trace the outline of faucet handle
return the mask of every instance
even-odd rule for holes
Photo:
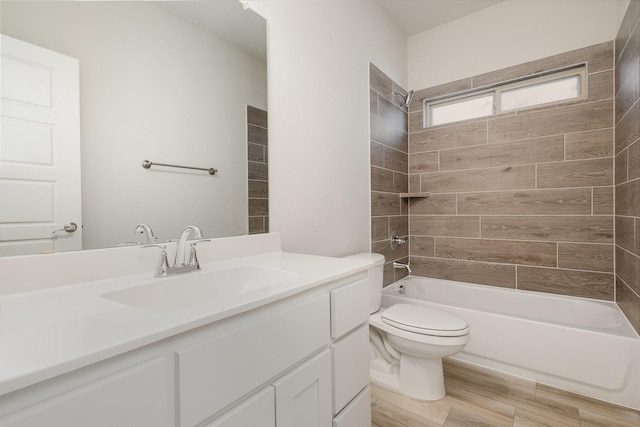
[[[167,252],[165,244],[149,244],[140,246],[143,248],[156,247],[161,248],[161,257],[160,262],[157,267],[155,273],[156,277],[162,276],[166,276],[168,271],[170,267],[169,265]]]
[[[187,265],[195,266],[198,269],[200,269],[199,262],[197,258],[196,249],[196,245],[199,243],[204,242],[208,242],[211,240],[209,239],[199,239],[190,242],[190,249],[189,260]]]

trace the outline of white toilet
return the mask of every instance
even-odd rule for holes
[[[466,321],[450,313],[412,304],[396,304],[387,308],[381,308],[383,280],[384,256],[379,254],[357,254],[352,257],[368,258],[374,264],[369,270],[369,278],[371,293],[370,340],[371,353],[370,362],[370,376],[373,383],[407,396],[421,400],[438,400],[445,396],[442,358],[453,355],[462,350],[470,338],[469,327]]]

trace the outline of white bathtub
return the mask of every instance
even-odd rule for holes
[[[493,287],[423,277],[407,277],[383,289],[382,304],[384,308],[399,302],[409,302],[439,309],[458,315],[467,321],[471,329],[471,342],[453,358],[534,380],[545,384],[635,409],[640,409],[640,338],[615,303]],[[398,291],[399,285],[404,285],[406,292],[403,296]]]

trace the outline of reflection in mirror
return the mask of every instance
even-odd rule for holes
[[[248,163],[266,161],[266,109],[267,105],[266,62],[266,22],[235,0],[165,2],[135,1],[120,2],[102,1],[0,1],[1,31],[3,35],[76,59],[79,69],[79,147],[81,212],[74,219],[43,211],[42,206],[56,206],[57,195],[54,190],[33,212],[31,196],[6,183],[30,183],[22,174],[28,165],[17,157],[7,158],[5,148],[0,153],[0,196],[16,201],[10,209],[0,200],[0,255],[15,255],[65,249],[54,242],[67,242],[73,234],[65,231],[52,233],[75,221],[82,235],[81,249],[110,247],[129,242],[143,242],[145,237],[134,232],[138,224],[149,223],[159,241],[176,238],[187,224],[198,224],[208,238],[249,233]],[[20,126],[5,126],[6,122],[24,123],[24,118],[7,116],[12,110],[7,105],[22,107],[30,103],[10,98],[8,80],[11,58],[2,47],[2,147],[10,143],[24,152],[33,152],[32,139],[19,132]],[[54,127],[49,141],[42,146],[54,154],[40,163],[45,169],[65,171],[66,165],[58,163],[57,148],[65,142]],[[219,169],[215,175],[195,170],[158,167],[142,168],[143,161]],[[15,224],[28,233],[42,229],[41,237],[16,237]],[[267,182],[260,185],[253,198],[267,198]],[[251,158],[257,145],[263,145],[263,158]],[[258,112],[257,124],[248,122],[247,105],[254,116]],[[53,104],[63,91],[57,89],[50,91]],[[13,73],[19,79],[26,74],[19,71]],[[266,211],[259,212],[266,225]],[[259,166],[258,171],[266,171],[266,164]],[[258,174],[258,181],[266,179],[266,175]],[[265,208],[265,200],[254,203]]]

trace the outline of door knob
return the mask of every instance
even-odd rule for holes
[[[62,229],[59,229],[52,232],[52,234],[54,234],[60,231],[65,231],[69,233],[75,232],[76,231],[78,227],[76,223],[72,222],[68,222],[70,223],[65,224]]]

